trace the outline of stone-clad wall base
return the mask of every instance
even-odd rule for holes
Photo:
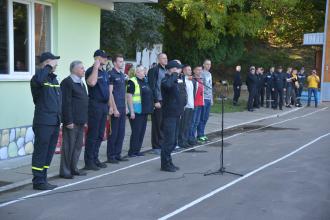
[[[22,126],[24,127],[12,128],[4,129],[0,129],[0,160],[6,160],[6,159],[18,157],[27,155],[32,154],[34,147],[33,149],[34,139],[34,134],[31,126]]]

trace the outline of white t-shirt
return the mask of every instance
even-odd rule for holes
[[[189,80],[189,79],[186,75],[185,80],[187,95],[187,105],[184,107],[187,108],[194,109],[194,88],[192,80]]]

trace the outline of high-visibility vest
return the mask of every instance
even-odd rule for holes
[[[142,107],[141,96],[140,92],[141,94],[140,86],[138,82],[136,77],[132,77],[130,80],[134,83],[135,89],[134,93],[132,97],[134,112],[140,114],[142,113]]]

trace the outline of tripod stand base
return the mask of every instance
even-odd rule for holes
[[[212,172],[203,174],[205,175],[203,176],[218,175],[222,175],[226,173],[229,174],[238,176],[242,177],[244,175],[236,173],[228,171],[227,172],[225,167],[221,167],[219,170]]]

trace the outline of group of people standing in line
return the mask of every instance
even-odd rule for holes
[[[248,111],[254,111],[255,108],[263,107],[283,110],[283,106],[291,109],[291,106],[302,107],[302,103],[301,101],[304,88],[308,87],[308,95],[307,106],[310,106],[312,94],[314,95],[315,107],[318,107],[318,87],[320,80],[315,69],[313,69],[310,75],[306,75],[304,67],[301,68],[299,72],[296,68],[289,67],[286,72],[283,72],[283,68],[279,66],[276,72],[275,67],[271,67],[267,73],[264,73],[264,69],[261,67],[250,66],[246,81],[249,95],[247,107]],[[236,71],[233,86],[234,93],[233,104],[237,105],[242,84],[241,73],[241,67],[236,65]]]
[[[182,65],[179,60],[168,61],[165,53],[158,54],[158,64],[146,72],[145,66],[136,66],[134,76],[130,77],[123,72],[124,66],[124,57],[119,54],[112,57],[113,68],[109,71],[106,67],[109,61],[108,55],[102,49],[94,52],[94,64],[85,71],[83,63],[79,61],[73,61],[70,65],[70,75],[59,84],[55,73],[59,57],[47,52],[40,55],[40,67],[32,78],[30,84],[35,108],[33,124],[33,129],[35,134],[34,151],[32,157],[33,188],[37,190],[50,190],[58,187],[47,182],[47,171],[50,166],[59,134],[61,124],[62,124],[63,142],[60,169],[60,177],[71,180],[75,176],[87,175],[85,170],[97,170],[108,167],[106,163],[116,164],[126,161],[131,158],[145,155],[141,151],[149,114],[151,115],[152,123],[152,143],[153,153],[161,155],[161,171],[174,172],[180,168],[174,165],[171,156],[172,151],[177,147],[188,148],[207,141],[205,134],[205,128],[213,102],[211,66],[211,61],[207,58],[203,64],[192,67],[188,65]],[[99,151],[104,135],[107,118],[109,118],[111,131],[107,139],[107,160],[103,163],[99,158]],[[125,133],[125,126],[127,116],[131,127],[130,145],[128,155],[122,156],[122,150]],[[77,166],[82,149],[84,132],[86,125],[88,129],[85,144],[84,160],[85,164],[84,170],[79,170]],[[85,78],[87,89],[83,79]]]

